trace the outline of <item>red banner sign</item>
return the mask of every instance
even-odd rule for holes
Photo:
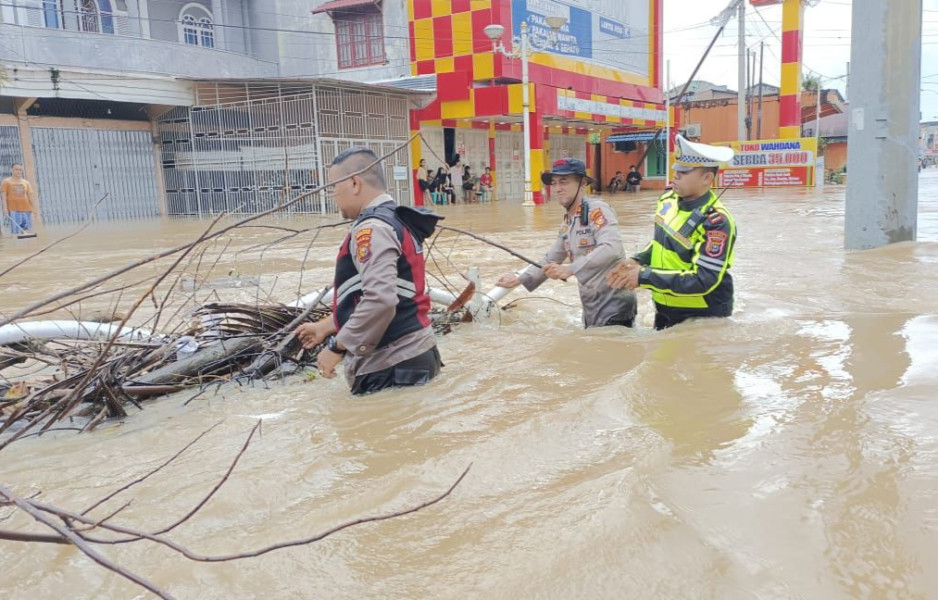
[[[807,186],[813,184],[813,175],[814,167],[782,167],[720,170],[718,181],[718,187],[770,187],[793,186]]]
[[[770,187],[793,186],[813,186],[815,182],[816,138],[796,138],[794,139],[741,141],[724,143],[734,149],[735,154],[720,173],[718,182],[721,187]]]

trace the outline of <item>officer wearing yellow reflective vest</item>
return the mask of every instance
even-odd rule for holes
[[[650,290],[656,308],[655,328],[661,330],[694,317],[729,317],[733,310],[733,283],[729,270],[733,261],[733,250],[737,235],[735,221],[730,213],[711,189],[720,165],[730,160],[734,153],[732,149],[690,142],[678,134],[676,140],[673,188],[658,199],[655,219],[654,238],[641,252],[620,262],[607,277],[610,287],[633,290],[642,287]]]

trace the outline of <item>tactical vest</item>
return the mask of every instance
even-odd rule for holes
[[[731,216],[711,189],[707,202],[692,211],[680,211],[679,198],[673,191],[659,197],[655,220],[655,232],[649,266],[654,269],[668,271],[694,271],[697,267],[693,262],[701,244],[706,244],[706,230],[702,227],[711,212],[718,211],[735,227]],[[694,309],[706,309],[717,304],[732,303],[733,295],[732,276],[724,270],[715,288],[705,294],[679,294],[669,290],[651,289],[654,302],[664,306]],[[727,269],[733,264],[734,244],[730,249],[725,259]]]
[[[381,348],[406,335],[429,326],[430,299],[426,291],[425,264],[421,244],[398,217],[393,202],[386,202],[377,206],[364,209],[351,229],[366,219],[376,218],[393,226],[403,251],[398,258],[396,283],[398,299],[394,317],[377,346]],[[333,313],[337,331],[347,322],[363,295],[361,275],[356,268],[350,251],[351,231],[341,245],[337,260],[334,283]]]

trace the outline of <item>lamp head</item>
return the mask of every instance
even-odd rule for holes
[[[497,24],[491,24],[487,26],[483,30],[486,35],[493,43],[498,41],[502,36],[505,30],[504,26]]]
[[[564,26],[567,22],[567,18],[562,16],[550,16],[546,18],[546,20],[548,25],[551,29],[555,33],[560,31]]]

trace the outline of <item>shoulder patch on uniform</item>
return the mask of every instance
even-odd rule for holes
[[[715,210],[711,210],[707,217],[707,221],[709,224],[714,226],[722,224],[726,220],[723,214]]]
[[[705,253],[711,257],[717,257],[721,256],[724,250],[728,237],[727,233],[715,230],[713,231],[708,231],[705,244]]]
[[[590,214],[589,219],[597,228],[602,228],[607,222],[601,208],[597,208],[592,210]]]
[[[371,257],[371,243],[373,230],[370,226],[359,230],[355,234],[355,239],[357,250],[357,255],[358,261],[364,263]]]

